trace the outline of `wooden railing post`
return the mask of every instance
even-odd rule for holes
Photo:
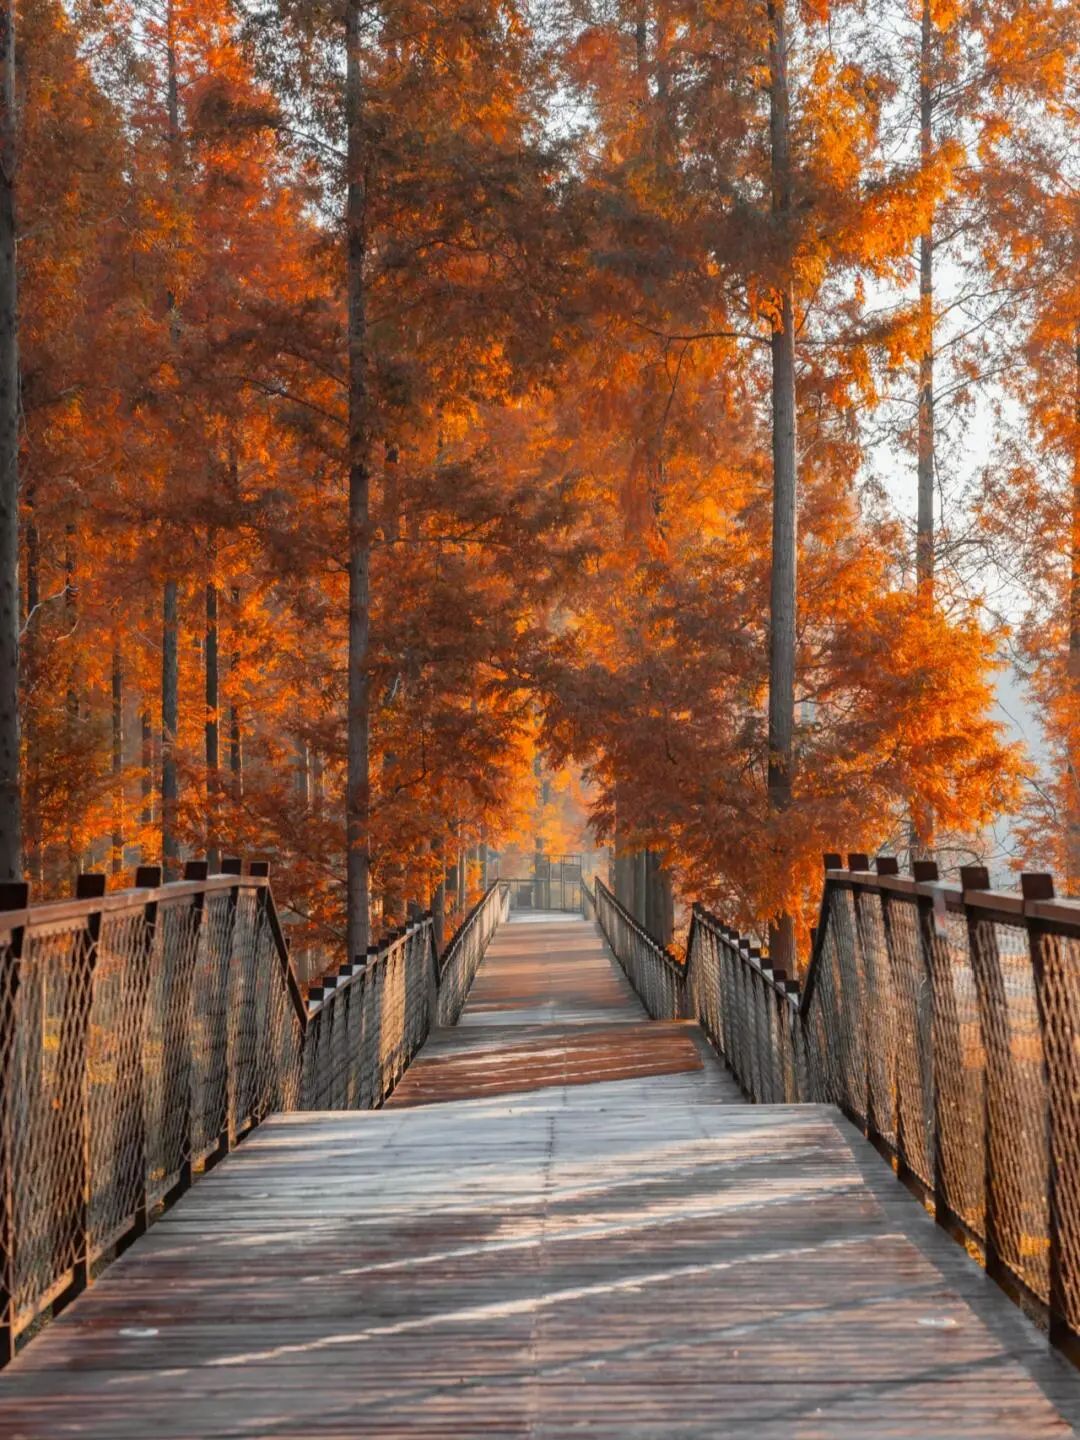
[[[0,951],[0,1368],[14,1358],[16,1333],[15,1297],[17,1237],[15,1231],[15,1141],[13,1115],[13,1078],[23,927],[18,925],[13,931],[9,941]],[[19,882],[0,883],[0,912],[25,911],[29,903],[29,886]]]

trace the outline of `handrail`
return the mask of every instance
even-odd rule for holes
[[[438,961],[438,991],[437,1020],[440,1025],[452,1025],[457,1023],[477,970],[495,929],[509,917],[510,887],[506,881],[496,880],[463,920]]]
[[[675,1019],[683,1015],[685,969],[669,949],[656,940],[618,900],[600,878],[596,877],[594,895],[598,922],[612,950],[650,1016],[655,1019]]]
[[[1046,874],[1022,874],[1020,893],[992,891],[985,867],[964,867],[959,885],[942,883],[932,862],[916,862],[912,877],[900,876],[892,857],[880,857],[872,871],[866,855],[827,856],[822,912],[800,1007],[807,1056],[807,1098],[835,1103],[872,1139],[948,1230],[981,1255],[989,1273],[1013,1296],[1044,1320],[1054,1341],[1080,1355],[1080,903],[1054,898],[1053,880]]]
[[[865,1133],[946,1230],[982,1259],[989,1274],[1046,1326],[1054,1342],[1080,1358],[1080,901],[1056,898],[1049,875],[1023,874],[1020,893],[992,890],[985,867],[964,867],[959,884],[941,882],[933,862],[916,862],[911,876],[901,876],[894,857],[829,856],[812,956],[801,984],[774,970],[758,949],[699,905],[694,907],[679,993],[672,993],[661,1011],[671,1018],[683,1015],[699,1021],[750,1100],[836,1105]],[[656,941],[643,942],[641,928],[603,887],[602,925],[620,961],[652,1014],[659,977],[675,973]]]
[[[106,894],[104,876],[82,877],[78,898],[30,906],[24,886],[0,886],[0,1365],[12,1356],[18,1335],[49,1305],[64,1304],[89,1283],[93,1269],[144,1230],[151,1219],[274,1110],[366,1108],[381,1106],[435,1024],[454,1024],[491,936],[506,914],[507,895],[497,882],[473,908],[439,960],[430,913],[392,933],[361,958],[341,964],[305,994],[292,966],[265,865],[229,861],[221,875],[207,876],[205,862],[190,862],[183,880],[163,884],[158,869],[142,868],[135,888]]]

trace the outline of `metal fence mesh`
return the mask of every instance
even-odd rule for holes
[[[102,897],[0,913],[0,1334],[7,1359],[17,1334],[52,1301],[76,1292],[88,1280],[93,1263],[126,1235],[139,1232],[156,1207],[271,1111],[294,1108],[364,1108],[382,1104],[435,1023],[454,1024],[493,932],[508,910],[506,886],[491,887],[438,961],[430,916],[414,923],[304,996],[295,978],[266,879],[237,875],[180,882]]]
[[[615,955],[649,1015],[655,1019],[676,1019],[683,1014],[683,978],[680,964],[624,908],[601,881],[597,878],[594,897],[597,921]]]
[[[1054,901],[1047,877],[1025,877],[1043,899],[991,893],[983,872],[975,871],[971,890],[898,875],[893,861],[879,874],[829,871],[812,963],[801,986],[775,974],[747,940],[696,906],[683,963],[664,951],[601,884],[596,887],[595,910],[607,939],[650,1014],[667,1018],[686,1014],[699,1022],[749,1098],[767,1103],[808,1101],[837,1104],[889,1153],[943,1221],[984,1257],[989,1270],[1043,1311],[1057,1338],[1080,1337],[1080,902]]]

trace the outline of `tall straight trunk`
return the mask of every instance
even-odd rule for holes
[[[366,266],[367,252],[367,166],[361,48],[362,0],[346,0],[346,104],[348,181],[346,211],[347,261],[349,426],[348,443],[349,485],[348,543],[349,557],[347,794],[346,799],[347,887],[347,943],[350,956],[364,956],[370,939],[370,687],[368,667],[370,612],[370,477],[371,419],[367,372]]]
[[[918,376],[916,579],[919,600],[929,608],[934,604],[935,561],[935,441],[934,388],[935,342],[934,285],[934,235],[932,218],[919,239],[919,304],[921,339]],[[933,147],[935,31],[930,0],[922,0],[920,33],[919,120],[920,161],[925,169],[931,161]],[[913,857],[930,857],[934,841],[934,818],[929,806],[913,796],[910,820],[910,849]]]
[[[468,853],[461,841],[461,835],[459,826],[458,853],[456,871],[456,907],[457,923],[460,924],[467,907]]]
[[[794,708],[796,629],[797,484],[794,297],[790,267],[787,263],[779,285],[779,317],[771,336],[773,501],[770,600],[770,663],[768,723],[768,801],[774,817],[781,816],[790,807],[794,761]],[[790,241],[792,195],[786,18],[783,0],[769,0],[770,120],[772,215],[782,240]],[[794,923],[791,914],[783,911],[770,927],[770,952],[776,964],[791,971],[794,966]]]
[[[142,771],[140,823],[146,827],[154,825],[154,765],[153,720],[150,708],[144,705],[140,712],[140,762]]]
[[[1074,423],[1072,464],[1071,565],[1069,605],[1069,630],[1067,671],[1070,694],[1068,748],[1069,773],[1066,777],[1066,792],[1068,796],[1066,853],[1068,894],[1080,895],[1080,327],[1077,328],[1074,347]]]
[[[294,791],[297,805],[302,814],[307,812],[311,805],[311,749],[303,739],[296,738],[294,748]]]
[[[25,492],[26,515],[25,526],[26,570],[26,612],[23,626],[24,638],[24,652],[29,649],[35,623],[36,612],[40,603],[40,536],[36,519],[36,486],[28,479]]]
[[[111,671],[111,846],[110,870],[114,875],[122,873],[124,863],[124,824],[125,818],[123,774],[124,714],[124,685],[123,656],[119,626],[114,626]]]
[[[457,911],[458,873],[458,864],[456,858],[451,862],[447,862],[443,879],[444,901],[444,913],[447,908],[453,909],[453,924],[448,927],[448,938],[452,938],[461,919]]]
[[[399,471],[400,451],[396,444],[386,444],[382,478],[381,525],[383,544],[393,563],[396,545],[401,536],[401,496]],[[406,878],[405,866],[399,854],[392,849],[379,857],[382,880],[382,921],[384,928],[392,928],[402,922],[409,912],[405,896]],[[383,712],[388,713],[394,706],[406,705],[406,689],[412,676],[407,676],[403,667],[394,678],[383,700]],[[387,745],[382,756],[383,789],[388,801],[393,792],[393,777],[398,761],[397,753]]]
[[[206,587],[205,602],[206,613],[204,654],[205,674],[205,757],[207,796],[207,826],[206,851],[211,873],[216,873],[220,866],[220,807],[221,791],[220,768],[220,720],[219,595],[216,574],[216,545],[212,532],[208,539],[209,573]]]
[[[23,873],[22,837],[21,750],[19,695],[20,587],[19,578],[19,364],[15,186],[16,138],[15,15],[14,0],[5,0],[0,11],[0,881],[20,881]]]
[[[615,794],[615,815],[614,854],[612,879],[615,896],[621,905],[628,910],[633,911],[633,858],[629,848],[625,818],[625,803],[620,797],[621,786],[616,781]]]
[[[633,913],[639,924],[646,928],[648,924],[649,860],[649,853],[647,849],[637,851],[634,858],[634,898]]]
[[[446,918],[445,908],[446,894],[445,874],[441,873],[441,877],[432,894],[431,904],[434,938],[437,952],[441,953],[445,942]]]
[[[162,600],[161,759],[161,803],[162,855],[165,879],[176,879],[178,874],[179,846],[177,833],[178,777],[176,749],[179,723],[179,662],[178,629],[179,588],[176,579],[168,578],[164,583]],[[169,0],[166,15],[167,100],[169,174],[174,188],[179,185],[179,110],[176,50],[176,18],[173,0]],[[176,297],[170,287],[166,297],[174,346],[179,334]]]
[[[648,919],[646,927],[653,936],[666,946],[673,939],[674,899],[670,874],[662,867],[660,856],[655,852],[649,852],[649,880]]]
[[[243,756],[241,715],[236,693],[240,663],[240,653],[235,643],[230,660],[229,750],[230,792],[233,805],[238,807],[243,797]],[[232,618],[235,635],[241,590],[234,585],[231,589]]]
[[[323,813],[325,793],[325,770],[324,757],[318,749],[311,747],[311,806],[314,816],[321,817]]]
[[[919,239],[920,312],[921,344],[918,381],[916,574],[919,593],[932,603],[935,565],[934,543],[935,440],[934,391],[935,337],[934,332],[934,239],[932,219]],[[921,16],[919,106],[920,159],[924,169],[931,162],[933,143],[933,67],[934,29],[930,0],[923,0]]]
[[[162,619],[162,670],[161,693],[162,713],[161,736],[161,808],[162,850],[165,879],[170,880],[178,878],[179,844],[177,832],[178,776],[176,749],[179,718],[178,617],[179,597],[177,581],[170,579],[164,585]]]
[[[44,864],[42,818],[36,798],[40,793],[43,760],[41,738],[37,727],[30,723],[26,727],[23,783],[25,798],[22,817],[23,831],[25,877],[32,886],[44,891]],[[24,493],[26,508],[25,532],[26,608],[21,631],[22,639],[20,661],[23,678],[36,676],[37,667],[37,612],[40,601],[40,537],[36,521],[34,484],[28,479]]]
[[[74,522],[68,521],[65,526],[65,576],[64,599],[65,626],[68,637],[74,637],[78,624],[77,582],[75,557],[76,529]],[[74,751],[77,747],[81,717],[80,672],[79,651],[77,645],[69,653],[70,665],[66,701],[66,716],[68,743]],[[66,851],[67,879],[70,890],[74,893],[80,869],[80,863],[75,830],[76,817],[69,806],[67,817]]]

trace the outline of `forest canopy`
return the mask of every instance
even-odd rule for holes
[[[548,853],[609,843],[619,892],[667,939],[677,898],[706,900],[794,967],[812,922],[823,851],[888,851],[942,862],[1004,857],[992,827],[1011,816],[1011,859],[1053,867],[1070,893],[1080,884],[1080,9],[1070,0],[205,0],[2,0],[0,71],[0,878],[29,880],[35,896],[67,895],[79,870],[105,868],[122,884],[142,861],[265,855],[300,944],[362,953],[373,937],[429,905],[448,924],[475,900],[493,850]],[[1029,695],[1044,743],[1031,754],[1004,725],[997,694],[1007,670]]]

